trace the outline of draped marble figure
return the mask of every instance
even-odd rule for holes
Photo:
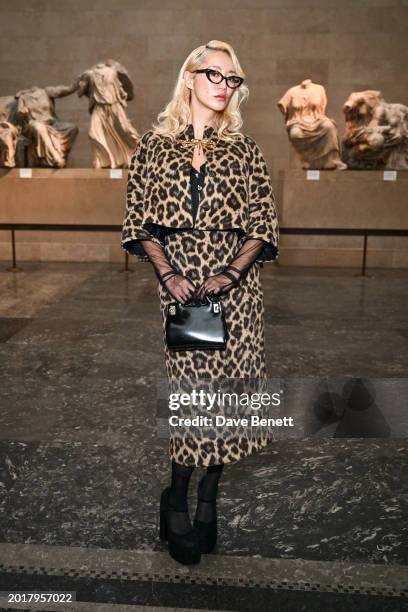
[[[353,169],[385,169],[404,170],[408,169],[408,107],[402,104],[394,103],[388,103],[383,99],[381,91],[375,90],[368,90],[352,93],[343,106],[346,121],[346,125],[343,139],[343,149],[348,166]]]
[[[5,96],[0,98],[0,167],[6,167],[11,168],[16,165],[16,156],[17,146],[21,133],[21,128],[16,125],[15,113],[16,109],[16,101],[14,96]]]
[[[125,110],[128,101],[134,98],[133,86],[127,71],[120,63],[109,58],[106,62],[100,62],[82,73],[79,79],[78,97],[86,95],[89,99],[89,110],[91,117],[89,136],[93,151],[93,164],[95,168],[114,168],[129,167],[131,157],[139,140],[139,134],[127,117]]]
[[[26,163],[28,167],[50,167],[65,168],[68,156],[78,132],[78,127],[70,122],[63,121],[56,115],[55,104],[55,99],[70,95],[78,88],[75,81],[71,86],[50,86],[44,87],[34,86],[28,89],[20,90],[15,96],[17,104],[16,111],[16,120],[21,129],[27,145],[27,158]]]
[[[304,79],[301,84],[290,88],[278,102],[278,108],[285,117],[286,129],[290,140],[301,161],[303,169],[334,169],[343,170],[347,167],[341,159],[339,141],[336,122],[325,115],[327,103],[327,98],[324,87],[313,82],[309,79]]]

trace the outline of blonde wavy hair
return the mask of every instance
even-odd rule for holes
[[[191,52],[181,67],[173,92],[172,98],[163,111],[159,113],[156,123],[151,127],[154,134],[167,136],[174,140],[181,131],[187,128],[190,111],[190,101],[191,91],[185,84],[184,75],[185,71],[193,71],[201,67],[209,53],[213,51],[223,51],[229,54],[238,77],[246,78],[244,73],[234,50],[230,44],[216,40],[211,40],[207,44],[199,46]],[[219,138],[233,140],[236,135],[241,134],[240,129],[243,123],[240,108],[241,104],[249,97],[249,88],[245,82],[234,91],[225,110],[218,113],[215,122],[215,130]]]

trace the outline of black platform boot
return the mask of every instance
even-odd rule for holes
[[[184,510],[177,510],[172,507],[169,501],[169,495],[171,487],[167,487],[162,493],[160,503],[160,539],[164,541],[168,540],[168,548],[170,556],[180,563],[187,564],[192,564],[199,563],[201,558],[201,553],[200,546],[197,534],[193,528],[186,533],[177,533],[170,528],[170,513],[187,512]]]
[[[216,498],[209,499],[203,496],[203,483],[205,476],[200,481],[198,487],[197,509],[193,525],[194,530],[197,535],[201,552],[207,554],[213,551],[217,541],[217,521]],[[205,522],[197,519],[197,515],[204,514],[212,516],[212,521]]]

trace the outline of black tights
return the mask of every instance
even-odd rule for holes
[[[170,513],[170,528],[177,533],[185,533],[191,529],[191,524],[188,513],[188,504],[187,499],[189,482],[195,466],[187,466],[178,463],[172,460],[172,471],[171,486],[169,496],[169,502],[172,509],[180,511]],[[224,464],[217,464],[219,465],[208,466],[205,474],[199,484],[198,493],[198,497],[209,502],[216,498],[218,490],[218,482],[222,472]],[[197,519],[201,521],[210,522],[213,520],[215,511],[214,504],[207,503],[205,502],[198,502],[197,511]]]
[[[216,517],[216,505],[213,503],[217,497],[218,489],[218,482],[222,472],[224,464],[218,464],[220,465],[209,466],[205,475],[199,482],[198,493],[198,499],[196,515],[197,520],[208,523],[214,521]]]

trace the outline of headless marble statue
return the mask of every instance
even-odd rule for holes
[[[133,99],[133,86],[126,70],[120,63],[108,58],[107,62],[101,62],[82,73],[79,79],[78,97],[85,95],[89,98],[89,110],[91,117],[89,136],[93,151],[93,164],[95,168],[117,168],[128,167],[133,153],[139,140],[139,134],[127,117],[125,110],[128,101]]]
[[[303,169],[336,169],[343,170],[348,167],[342,161],[340,155],[340,144],[336,124],[334,120],[327,117],[325,113],[327,102],[326,94],[323,86],[314,83],[309,79],[304,79],[301,84],[290,88],[278,102],[278,107],[284,116],[288,135],[293,146],[301,161]]]
[[[36,86],[17,92],[15,96],[16,100],[15,118],[27,143],[27,165],[32,166],[65,168],[68,156],[78,132],[78,127],[70,122],[63,121],[57,117],[55,109],[55,99],[70,95],[76,90],[78,84],[74,83],[68,86],[47,86],[43,88]]]

